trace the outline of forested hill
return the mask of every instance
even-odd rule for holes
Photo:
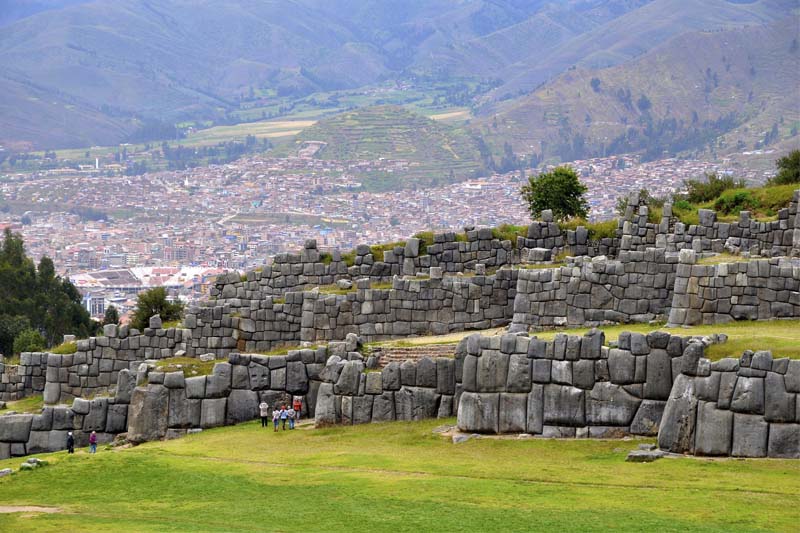
[[[0,42],[0,144],[41,147],[111,144],[121,141],[142,126],[142,120],[157,119],[172,123],[188,119],[216,120],[232,110],[281,97],[295,97],[394,80],[448,80],[460,76],[491,81],[496,90],[486,96],[489,100],[514,96],[574,65],[603,66],[622,63],[687,30],[733,28],[761,24],[784,17],[796,4],[795,0],[568,0],[563,2],[464,0],[300,0],[281,2],[254,2],[242,0],[96,0],[92,2],[61,0],[5,0]]]
[[[532,93],[489,109],[480,121],[479,130],[489,142],[501,146],[508,141],[518,153],[537,153],[566,160],[613,153],[642,152],[650,158],[677,154],[685,151],[727,153],[783,144],[797,147],[800,122],[800,46],[797,36],[800,20],[794,16],[773,24],[720,32],[694,32],[680,36],[629,63],[605,69],[572,69]]]

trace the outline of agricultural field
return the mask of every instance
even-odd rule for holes
[[[129,531],[241,531],[264,530],[297,531],[529,531],[533,530],[716,531],[796,531],[800,510],[792,503],[800,498],[800,462],[788,460],[666,459],[653,463],[625,463],[626,453],[647,440],[571,440],[484,438],[456,444],[432,431],[439,425],[455,423],[452,419],[313,429],[309,426],[276,434],[255,422],[207,431],[172,441],[150,443],[128,449],[101,448],[94,457],[82,450],[71,456],[63,452],[42,456],[50,465],[0,479],[0,510],[13,511],[16,506],[40,506],[56,512],[18,512],[0,515],[1,528],[8,531],[120,530]],[[0,462],[0,469],[20,464],[20,458]]]

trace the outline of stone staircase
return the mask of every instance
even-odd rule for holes
[[[420,359],[427,356],[432,358],[441,357],[453,358],[455,354],[456,344],[431,344],[433,345],[411,346],[398,347],[392,346],[381,346],[374,349],[370,355],[380,355],[380,363],[379,367],[383,368],[391,362],[403,363],[404,361],[409,360],[415,363]]]

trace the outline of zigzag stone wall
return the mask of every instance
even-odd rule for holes
[[[655,435],[675,377],[681,372],[684,350],[690,339],[656,331],[648,335],[623,332],[616,348],[605,347],[603,331],[593,330],[584,336],[557,335],[552,342],[511,333],[500,337],[469,336],[456,352],[457,380],[462,391],[458,403],[458,427],[463,431],[496,433],[521,432],[552,437],[616,437],[629,434]]]
[[[668,322],[674,325],[689,325],[722,323],[738,320],[749,320],[800,317],[800,261],[777,258],[711,265],[697,265],[694,251],[685,250],[681,252],[681,263],[677,268],[674,294]]]
[[[692,347],[695,364],[686,366],[675,382],[665,409],[658,437],[659,445],[663,450],[688,454],[751,457],[800,458],[800,360],[774,359],[769,351],[746,352],[738,359],[728,358],[712,363],[702,357],[702,348]]]
[[[576,258],[568,265],[553,269],[521,269],[519,273],[512,326],[512,331],[526,331],[530,328],[544,328],[558,326],[596,325],[607,322],[639,322],[648,321],[668,311],[671,300],[678,260],[677,254],[668,254],[662,249],[651,248],[644,251],[621,251],[618,260],[609,260],[604,257],[586,258]]]

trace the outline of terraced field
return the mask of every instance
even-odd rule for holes
[[[365,172],[362,178],[366,189],[383,190],[418,185],[423,186],[468,178],[481,168],[480,155],[476,141],[464,130],[438,122],[396,106],[375,106],[345,113],[319,121],[299,134],[297,142],[320,141],[328,144],[317,156],[327,159],[346,160],[376,160],[380,158],[407,161],[408,167],[395,169],[391,172]]]

